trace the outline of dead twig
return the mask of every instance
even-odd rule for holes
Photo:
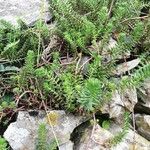
[[[96,128],[96,122],[97,124],[94,112],[93,115],[93,125],[92,132],[90,138],[92,140],[96,143],[98,142],[96,141],[95,141],[94,137],[93,139],[94,132]],[[86,149],[88,150],[89,148],[89,146],[90,140],[89,140],[86,146]]]
[[[109,19],[110,18],[113,7],[113,6],[115,2],[115,0],[112,0],[108,14]]]
[[[128,18],[120,22],[121,23],[123,23],[131,20],[144,19],[150,17],[148,16],[144,16],[140,17]]]
[[[75,75],[78,74],[79,70],[79,68],[78,68],[81,60],[82,58],[82,53],[79,53],[78,56],[79,58],[76,65],[75,71]]]
[[[84,66],[84,64],[85,66],[87,62],[88,63],[92,58],[93,57],[90,58],[84,62],[81,66],[78,71],[80,71]]]
[[[30,93],[34,93],[31,91],[26,91],[24,92],[18,97],[16,102],[16,106],[18,106],[20,100],[25,94]]]
[[[47,107],[46,106],[44,101],[42,100],[43,105],[48,119],[48,121],[51,127],[52,131],[53,134],[58,148],[59,148],[59,143],[55,132],[50,118],[48,115]]]

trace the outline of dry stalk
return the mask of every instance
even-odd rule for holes
[[[49,119],[47,108],[44,101],[42,100],[43,105],[48,119],[48,121],[52,130],[52,132],[54,136],[58,149],[59,149],[59,144],[58,139],[55,132],[50,118]]]

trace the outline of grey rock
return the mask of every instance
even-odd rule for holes
[[[150,148],[150,141],[149,141],[141,136],[135,131],[135,132],[131,129],[129,128],[127,132],[128,132],[123,138],[121,141],[121,142],[114,146],[112,146],[110,150],[134,150],[132,149],[137,150],[149,150]],[[114,135],[113,136],[117,135],[121,130],[122,132],[122,130],[121,126],[113,122],[112,122],[109,129],[110,133]]]
[[[126,72],[131,70],[138,66],[139,62],[140,64],[140,59],[134,59],[134,60],[126,62],[123,63],[118,65],[116,69],[114,70],[114,74],[118,75],[122,75],[122,74],[126,73]]]
[[[140,88],[139,87],[137,91],[139,99],[139,100],[138,104],[136,108],[137,112],[141,112],[145,111],[143,112],[150,115],[150,78],[149,78],[147,79],[143,82],[143,83]]]
[[[106,146],[108,141],[114,136],[108,131],[102,128],[97,124],[94,129],[92,126],[87,127],[81,137],[80,138],[79,136],[80,140],[79,142],[75,144],[74,149],[77,150],[105,150],[105,147],[103,146]]]
[[[103,107],[102,106],[101,111],[103,114],[107,114],[107,112],[110,116],[110,118],[117,118],[123,114],[124,110],[123,105],[124,107],[124,104],[121,96],[117,90],[116,93],[115,91],[110,102],[105,103]]]
[[[28,25],[32,25],[40,18],[44,20],[45,22],[49,21],[52,17],[49,11],[49,7],[48,0],[1,0],[0,3],[0,19],[5,19],[6,21],[10,21],[12,24],[17,25],[17,19],[21,19],[22,20]]]
[[[111,150],[134,150],[132,149],[137,150],[149,150],[150,148],[150,142],[141,136],[136,133],[134,133],[134,131],[130,129],[127,134],[123,139],[121,143],[120,143],[114,147],[111,148]]]
[[[144,113],[150,115],[150,79],[148,79],[150,78],[146,79],[143,83],[140,88],[138,88],[137,92],[139,100],[136,106],[135,107],[135,112],[138,113]]]
[[[110,118],[115,118],[116,120],[117,121],[121,123],[122,121],[123,115],[125,111],[125,109],[127,109],[131,112],[133,111],[134,107],[138,100],[137,99],[137,93],[135,88],[131,89],[127,89],[123,92],[125,93],[119,93],[118,91],[114,92],[113,96],[112,97],[111,101],[109,101],[106,103],[104,105],[101,109],[101,112],[104,114],[109,114],[110,116]]]
[[[150,115],[144,115],[136,114],[135,116],[135,120],[138,133],[144,137],[148,140],[150,141]]]
[[[17,120],[16,122],[10,124],[4,134],[5,139],[8,141],[13,150],[35,150],[35,148],[37,141],[37,137],[38,133],[37,133],[39,125],[42,123],[46,123],[46,127],[48,131],[47,130],[48,142],[51,143],[54,139],[54,137],[51,126],[49,125],[47,117],[45,113],[41,111],[35,116],[31,116],[32,113],[30,113],[26,111],[20,111],[18,115]],[[76,116],[75,116],[71,114],[67,114],[63,111],[50,111],[48,116],[51,118],[51,122],[53,126],[53,131],[55,132],[56,136],[59,141],[60,147],[63,150],[65,147],[69,149],[67,150],[72,150],[69,148],[73,147],[72,143],[70,141],[70,135],[76,127],[82,123],[85,119],[84,117]]]
[[[106,44],[102,50],[102,42],[100,41],[97,42],[92,44],[89,48],[90,51],[96,51],[94,52],[98,51],[102,51],[102,52],[101,56],[102,54],[103,63],[106,63],[111,60],[111,56],[108,51],[111,50],[111,49],[116,47],[117,46],[117,42],[118,41],[114,40],[111,36],[107,44],[107,46]]]
[[[73,144],[70,140],[69,142],[65,143],[61,145],[60,144],[59,150],[73,150],[74,142]]]
[[[110,49],[111,51],[111,49],[116,47],[117,45],[117,41],[112,38],[110,38],[107,49]]]
[[[73,149],[78,150],[133,150],[135,147],[135,150],[149,150],[150,148],[150,142],[139,135],[135,132],[133,130],[129,129],[127,134],[126,135],[122,140],[122,141],[115,146],[110,145],[109,141],[120,131],[121,131],[121,127],[115,124],[112,124],[109,130],[104,129],[102,128],[98,125],[96,125],[96,127],[93,132],[93,128],[89,127],[85,130],[83,134],[80,138],[81,138],[79,143],[76,143],[75,148]]]
[[[117,47],[118,44],[116,40],[112,38],[110,38],[109,41],[108,45],[104,48],[104,52],[112,49]],[[120,59],[129,58],[131,54],[130,55],[130,51],[126,51],[125,53],[124,51],[124,54],[118,56],[117,59]],[[111,57],[111,54],[109,54],[109,57]]]

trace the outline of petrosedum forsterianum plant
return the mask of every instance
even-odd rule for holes
[[[26,60],[21,62],[21,66],[18,72],[11,75],[11,88],[9,89],[15,96],[18,103],[28,108],[43,108],[44,103],[49,109],[63,109],[71,111],[82,112],[95,113],[106,101],[110,100],[114,91],[130,87],[136,86],[150,75],[150,64],[149,57],[150,53],[149,44],[149,33],[149,25],[148,21],[149,15],[148,13],[146,17],[140,18],[141,10],[146,4],[141,0],[59,0],[51,0],[51,4],[50,8],[53,14],[56,25],[55,33],[61,40],[57,41],[59,46],[54,48],[60,52],[53,53],[53,48],[48,49],[49,60],[42,61],[42,54],[47,48],[50,35],[50,31],[46,25],[40,21],[31,29],[21,22],[21,26],[17,28],[4,21],[0,21],[0,42],[0,53],[0,57],[4,59],[15,60],[20,58]],[[140,66],[131,71],[126,78],[122,75],[118,77],[120,81],[116,82],[116,77],[113,71],[120,61],[127,61],[125,57],[126,52],[130,53],[129,59],[145,57],[141,61]],[[46,128],[44,124],[39,127],[39,142],[38,149],[47,149],[46,137]],[[115,145],[126,133],[127,127],[128,127],[126,122],[122,132],[120,133],[111,142]],[[106,48],[111,38],[117,42],[116,46],[112,49],[108,49]],[[70,61],[65,64],[61,63],[63,58],[70,58],[74,61]],[[85,63],[79,64],[85,55],[89,58]],[[84,75],[81,70],[87,65],[87,70]],[[143,46],[140,42],[144,39],[147,39]],[[95,46],[95,49],[90,49],[91,46]],[[142,50],[138,48],[142,46]]]
[[[3,150],[8,150],[6,140],[0,136],[0,149]]]
[[[87,47],[92,43],[96,42],[97,38],[101,40],[103,44],[108,42],[109,37],[114,33],[123,33],[126,37],[129,33],[130,36],[121,41],[120,47],[124,42],[127,43],[127,41],[130,48],[134,45],[143,34],[143,30],[142,26],[143,22],[139,19],[132,19],[135,17],[139,17],[144,4],[141,0],[132,0],[134,1],[126,0],[119,0],[115,1],[105,0],[73,0],[75,1],[67,0],[52,0],[51,9],[54,15],[57,22],[58,31],[61,36],[70,44],[72,50],[80,49],[85,52],[88,52]],[[132,32],[130,26],[133,30]],[[122,52],[125,48],[121,50]],[[133,31],[133,36],[132,34]]]
[[[61,53],[51,53],[51,58],[49,63],[37,67],[37,57],[41,58],[34,49],[28,50],[24,66],[22,67],[20,72],[16,75],[14,84],[13,85],[15,94],[19,95],[27,90],[37,100],[43,100],[47,101],[47,104],[55,108],[61,108],[73,111],[77,111],[82,108],[85,111],[91,112],[95,111],[102,106],[105,101],[110,100],[113,92],[116,88],[128,87],[129,84],[136,85],[146,78],[148,73],[149,67],[144,68],[148,66],[146,61],[144,61],[144,65],[140,74],[143,74],[141,80],[137,74],[139,69],[135,70],[135,74],[131,75],[131,77],[123,78],[117,87],[113,80],[114,76],[113,72],[119,57],[123,55],[127,51],[136,55],[135,57],[145,54],[142,50],[142,54],[136,53],[138,51],[136,45],[138,45],[140,41],[148,27],[147,20],[135,19],[140,16],[141,10],[145,3],[137,0],[132,1],[125,1],[119,0],[112,3],[108,0],[103,1],[99,0],[94,1],[90,0],[77,0],[73,1],[69,0],[52,0],[51,9],[56,21],[56,34],[64,40],[66,50],[73,58],[80,50],[83,56],[86,53],[90,58],[86,74],[81,73],[79,63],[80,57],[76,58],[75,59],[74,63],[68,65],[64,68],[60,61],[60,57]],[[116,47],[112,49],[108,49],[107,52],[110,56],[110,59],[105,62],[102,54],[104,49],[104,45],[109,43],[108,42],[111,36],[116,39],[117,43]],[[89,49],[90,44],[96,45],[97,40],[101,42],[100,46],[93,51]],[[27,94],[26,94],[21,98],[26,98]],[[148,55],[149,51],[147,51]]]
[[[46,124],[43,123],[39,125],[38,132],[38,137],[36,146],[36,150],[57,150],[57,145],[54,139],[53,141],[52,139],[51,143],[48,143],[48,139],[47,134]]]
[[[69,51],[73,51],[75,52],[80,51],[89,55],[93,58],[89,67],[88,70],[87,78],[95,78],[99,80],[103,85],[101,90],[105,94],[110,96],[115,87],[117,88],[114,83],[109,80],[113,77],[112,71],[116,65],[116,61],[118,61],[118,57],[123,56],[126,52],[130,52],[136,55],[135,57],[139,56],[140,58],[141,53],[137,54],[137,47],[139,43],[147,31],[148,29],[148,15],[145,20],[139,18],[141,14],[141,9],[145,6],[150,5],[139,0],[129,1],[131,0],[120,0],[116,1],[104,0],[77,0],[73,1],[69,0],[52,0],[51,9],[54,15],[55,19],[57,23],[58,33],[69,45]],[[107,58],[107,54],[110,55],[110,60],[105,63],[103,59],[103,51],[106,44],[107,44],[111,36],[116,39],[117,43],[116,47],[112,49],[108,49],[106,56]],[[95,45],[97,41],[101,41],[100,45],[95,51],[93,57],[93,51],[89,50],[88,46],[92,44]],[[124,77],[119,87],[125,87]],[[129,83],[131,79],[129,79],[134,77],[129,77],[127,83]],[[135,79],[137,83],[139,83],[137,77],[133,79]],[[136,82],[132,81],[132,85],[134,86]],[[81,86],[82,87],[86,86],[83,83]],[[79,100],[81,103],[80,95]],[[105,91],[110,91],[108,93]],[[148,54],[149,56],[149,49]],[[142,67],[145,68],[145,66]]]
[[[80,107],[85,109],[87,111],[92,111],[94,110],[96,106],[98,106],[102,104],[102,84],[98,79],[94,78],[89,78],[91,79],[86,80],[83,87],[82,86],[82,90],[81,88],[79,92],[79,97],[78,101],[80,105]]]
[[[50,31],[46,24],[40,21],[37,22],[33,28],[29,28],[25,23],[20,20],[18,21],[18,25],[17,27],[4,20],[0,20],[0,57],[4,59],[14,60],[19,59],[26,57],[28,50],[33,50],[37,55],[38,53],[38,48],[40,51],[41,52],[43,48],[41,45],[45,43],[46,45],[47,40],[50,36]]]
[[[11,85],[3,87],[10,87],[7,89],[2,90],[2,94],[6,92],[11,92],[16,99],[17,104],[26,108],[43,108],[43,103],[45,103],[46,107],[52,109],[64,109],[73,112],[78,112],[95,113],[106,101],[111,100],[111,97],[114,91],[130,87],[137,86],[146,78],[150,76],[150,64],[149,60],[150,51],[149,46],[150,33],[149,35],[150,26],[148,21],[149,15],[148,13],[146,18],[140,18],[141,10],[146,4],[141,0],[59,0],[51,0],[51,5],[50,7],[56,23],[56,30],[55,34],[62,40],[58,41],[58,47],[54,47],[61,53],[51,53],[55,50],[51,49],[48,52],[50,59],[43,62],[41,56],[47,47],[51,33],[47,25],[39,20],[34,27],[28,27],[22,21],[18,28],[4,21],[0,21],[0,58],[9,62],[19,60],[21,59],[20,63],[15,64],[19,69],[10,75],[8,70],[7,75],[4,71],[0,77],[10,77]],[[130,51],[131,57],[130,59],[144,56],[144,59],[141,59],[140,67],[138,67],[126,77],[120,77],[121,81],[116,84],[114,81],[114,77],[113,70],[117,65],[119,57],[123,55]],[[38,137],[37,150],[45,150],[50,149],[50,147],[56,148],[55,141],[49,145],[47,141],[46,127],[43,123],[39,128],[38,133]],[[122,132],[118,133],[110,143],[112,145],[116,145],[126,135],[128,128],[128,118],[126,114]],[[89,61],[86,62],[87,66],[87,70],[85,74],[82,73],[82,68],[79,64],[80,61],[85,54],[89,57]],[[113,38],[117,43],[116,47],[112,49],[105,49],[106,45],[108,45],[110,38]],[[65,65],[61,63],[62,56],[66,58],[66,52],[68,57],[72,57],[73,62],[69,62]],[[7,146],[6,141],[2,138],[0,138],[0,150],[6,150]],[[1,105],[1,111],[8,107],[9,103],[3,102]],[[110,59],[105,62],[103,55],[105,51],[106,59],[110,54]],[[89,49],[90,46],[98,46],[93,50]],[[59,42],[64,43],[59,46]],[[80,51],[81,56],[77,55]],[[100,41],[100,45],[96,44]]]
[[[115,66],[119,56],[124,55],[127,51],[139,56],[142,54],[136,54],[137,50],[137,46],[143,37],[146,32],[147,34],[148,22],[147,24],[148,15],[146,20],[139,18],[141,14],[141,9],[145,6],[150,5],[138,0],[131,1],[129,0],[120,0],[116,1],[104,0],[73,0],[75,1],[67,0],[52,0],[51,9],[54,15],[55,19],[57,23],[58,30],[58,34],[67,42],[69,46],[69,50],[76,52],[79,50],[83,53],[87,53],[92,56],[93,60],[89,67],[87,76],[89,80],[94,77],[98,82],[103,83],[103,86],[96,85],[99,90],[99,92],[110,96],[112,92],[116,87],[113,82],[109,82],[113,75],[111,71],[112,71]],[[107,54],[110,54],[111,58],[108,62],[104,63],[102,54],[104,46],[107,44],[111,36],[112,36],[116,39],[117,43],[116,47],[110,50],[107,50]],[[82,105],[87,105],[85,107],[92,105],[92,101],[88,106],[88,95],[85,91],[90,91],[86,87],[86,83],[81,85],[81,93],[83,92],[84,94],[79,94],[78,98],[78,102]],[[102,41],[100,47],[96,49],[96,56],[93,57],[93,52],[91,52],[87,47],[93,43],[94,45],[98,40]],[[147,71],[140,74],[140,76],[132,78],[132,74],[128,79],[128,84],[132,80],[131,84],[134,86],[140,81],[141,75],[146,73]],[[123,87],[126,86],[123,78],[119,87]],[[143,68],[149,68],[145,70],[149,70],[150,68],[143,66]],[[93,105],[95,105],[96,100],[94,99]],[[106,84],[107,85],[112,88],[107,88]],[[110,93],[104,92],[110,90]],[[105,86],[107,90],[103,90]],[[87,90],[83,91],[84,87]],[[149,54],[149,49],[147,53]],[[89,109],[92,110],[92,107]]]
[[[47,150],[47,132],[46,125],[44,124],[40,124],[38,130],[38,140],[36,148],[38,150]]]

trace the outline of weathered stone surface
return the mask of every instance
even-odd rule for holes
[[[135,120],[138,133],[150,141],[150,115],[144,115],[136,114],[135,116]]]
[[[105,147],[103,146],[107,145],[108,141],[109,140],[114,136],[108,131],[102,128],[97,124],[94,129],[92,128],[94,127],[90,126],[87,128],[86,129],[80,138],[80,140],[74,147],[75,150],[105,150]]]
[[[27,23],[27,25],[31,25],[40,18],[41,18],[45,21],[49,21],[51,19],[51,15],[48,8],[49,7],[48,0],[0,0],[0,19],[4,19],[8,21],[9,21],[15,25],[17,25],[17,19],[21,19]]]
[[[144,113],[150,115],[150,79],[146,79],[142,85],[137,91],[138,96],[138,100],[139,100],[136,106],[135,107],[135,112],[138,113]]]
[[[103,107],[102,106],[101,110],[103,114],[108,113],[110,116],[110,118],[117,118],[123,114],[124,110],[125,109],[121,106],[124,106],[123,101],[121,98],[121,96],[117,90],[113,95],[113,96],[110,102],[105,103]]]
[[[145,80],[142,85],[140,89],[139,97],[140,96],[142,97],[140,97],[144,103],[149,102],[150,102],[150,78],[149,78]]]
[[[102,113],[108,113],[110,116],[110,118],[116,118],[118,122],[119,120],[121,123],[121,121],[123,117],[124,111],[125,113],[125,108],[129,110],[131,112],[133,111],[134,107],[137,102],[137,96],[136,89],[127,89],[123,92],[125,93],[120,93],[117,91],[114,93],[112,98],[111,101],[110,101],[105,104],[104,105],[101,109]]]
[[[70,140],[69,142],[65,143],[61,145],[60,144],[59,150],[73,150],[73,145],[74,145]]]
[[[122,75],[122,74],[126,73],[126,72],[131,70],[138,66],[139,62],[140,64],[140,59],[134,59],[134,60],[126,62],[123,63],[118,65],[116,69],[114,70],[114,74],[118,75]]]
[[[76,143],[75,147],[73,148],[76,150],[113,150],[149,150],[150,146],[150,142],[139,135],[130,129],[129,129],[127,134],[122,140],[122,141],[115,146],[113,146],[109,144],[109,140],[113,138],[121,129],[118,125],[114,124],[110,127],[109,131],[102,128],[98,125],[96,125],[96,127],[94,131],[93,132],[93,128],[87,128],[81,138],[79,143]]]
[[[138,93],[139,101],[137,106],[136,109],[137,112],[142,112],[150,115],[150,78],[149,78],[145,80],[142,85],[138,90],[137,93]]]
[[[135,132],[131,129],[129,129],[128,132],[122,140],[122,141],[115,146],[110,148],[112,149],[110,150],[134,150],[132,149],[137,150],[149,150],[150,146],[150,142]],[[114,123],[113,122],[110,126],[110,127],[109,131],[115,136],[116,134],[122,130],[122,128],[118,125]]]
[[[18,115],[17,121],[13,123],[11,123],[7,129],[4,134],[5,139],[8,141],[13,150],[35,150],[35,148],[37,140],[37,134],[38,128],[41,123],[46,123],[46,127],[48,130],[47,134],[49,142],[50,143],[54,138],[52,131],[52,129],[48,122],[48,120],[45,113],[43,112],[39,112],[35,117],[34,113],[32,117],[31,114],[33,113],[29,113],[25,111],[20,111]],[[71,147],[73,147],[72,143],[70,141],[70,135],[77,126],[84,121],[84,118],[82,117],[74,116],[70,114],[68,115],[63,111],[51,111],[48,115],[51,121],[53,126],[53,130],[55,133],[59,141],[60,147],[60,149],[64,150],[65,148],[69,150],[71,150]]]
[[[126,134],[125,138],[123,138],[122,142],[115,146],[116,147],[111,148],[111,150],[134,150],[132,149],[137,150],[149,150],[150,148],[150,142],[141,136],[136,133],[133,132],[135,131],[129,130],[127,136]]]

